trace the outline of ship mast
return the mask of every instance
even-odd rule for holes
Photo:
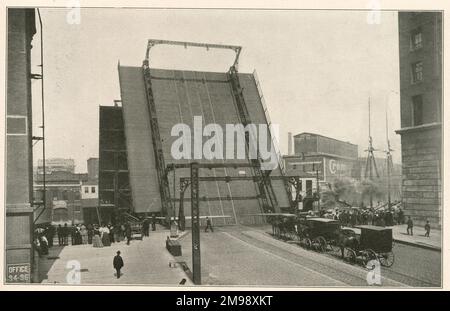
[[[374,150],[373,146],[373,142],[371,134],[371,105],[370,98],[369,96],[368,104],[369,120],[368,124],[369,128],[369,144],[368,148],[364,151],[368,152],[366,161],[365,174],[365,179],[369,178],[370,181],[373,181],[373,171],[374,169],[377,177],[378,178],[380,177],[379,176],[374,155],[375,148]],[[373,194],[371,189],[370,194],[370,207],[372,210],[373,206]]]

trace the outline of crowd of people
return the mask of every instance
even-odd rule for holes
[[[59,246],[90,244],[94,247],[104,247],[111,246],[112,243],[116,243],[124,241],[129,245],[132,238],[133,229],[129,221],[121,224],[116,225],[110,224],[78,224],[70,227],[66,222],[64,225],[60,224],[58,226],[48,225],[36,228],[34,234],[34,246],[40,255],[48,255],[48,251],[53,245],[56,237]],[[142,236],[149,236],[150,224],[152,228],[152,232],[156,230],[156,220],[154,219],[150,222],[147,218],[142,223],[141,230]]]
[[[405,224],[405,217],[403,212],[401,208],[391,210],[359,209],[354,209],[337,209],[330,213],[324,211],[321,216],[335,219],[340,221],[342,225],[352,227],[359,225],[391,226],[396,225]]]

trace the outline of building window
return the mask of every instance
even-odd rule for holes
[[[95,187],[91,187],[91,193],[95,193]]]
[[[410,44],[411,50],[416,50],[422,48],[422,33],[420,29],[417,29],[411,32],[411,37]]]
[[[422,95],[417,95],[412,98],[412,102],[413,108],[412,106],[413,122],[413,126],[417,126],[423,124],[423,106]]]
[[[413,63],[412,66],[412,83],[417,83],[422,81],[423,79],[423,64],[420,60],[419,62]]]
[[[89,193],[89,187],[84,187],[84,191],[85,193]]]

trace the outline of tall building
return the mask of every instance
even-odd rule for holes
[[[353,144],[317,134],[311,133],[301,133],[294,136],[294,154],[283,157],[287,175],[300,177],[301,183],[299,187],[300,195],[304,198],[312,197],[314,193],[319,192],[326,189],[338,179],[347,178],[357,178],[358,170],[358,146]]]
[[[46,174],[50,174],[54,172],[65,172],[74,173],[75,169],[75,162],[73,159],[55,158],[50,158],[45,160],[45,166]],[[43,164],[43,160],[39,158],[38,163],[37,172],[38,174],[42,174],[44,169]]]
[[[338,178],[347,177],[354,177],[354,170],[355,162],[358,158],[358,146],[353,144],[317,134],[311,133],[302,133],[294,136],[294,155],[283,156],[288,174],[289,175],[300,176],[305,179],[303,183],[309,184],[308,180],[315,180],[318,176],[320,181],[331,183]]]
[[[6,252],[5,279],[7,283],[22,282],[31,282],[31,278],[34,260],[33,241],[33,166],[32,143],[31,60],[31,42],[36,31],[35,24],[35,13],[33,9],[8,9],[7,99],[6,104],[6,212],[5,230],[6,234],[5,242]]]
[[[402,189],[405,214],[411,216],[417,225],[422,225],[428,219],[432,225],[438,227],[441,223],[441,177],[442,129],[442,12],[399,12],[398,18],[399,28],[400,93],[401,107],[401,129],[395,131],[401,135],[402,153],[402,167],[403,182]]]

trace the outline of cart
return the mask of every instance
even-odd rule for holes
[[[335,251],[339,249],[338,242],[341,226],[339,221],[327,218],[322,218],[315,217],[311,218],[307,218],[303,220],[300,220],[299,225],[300,229],[299,231],[299,235],[301,238],[301,245],[306,248],[315,250],[320,252]]]
[[[142,224],[141,222],[132,222],[130,223],[131,229],[131,236],[133,240],[141,240],[143,239]]]
[[[342,252],[342,257],[347,261],[353,263],[361,263],[366,266],[371,260],[378,260],[382,266],[390,267],[394,264],[395,258],[392,248],[393,246],[392,229],[378,226],[365,225],[355,227],[362,231],[359,235],[355,233],[351,234],[351,230],[341,231],[340,236],[340,244]]]

